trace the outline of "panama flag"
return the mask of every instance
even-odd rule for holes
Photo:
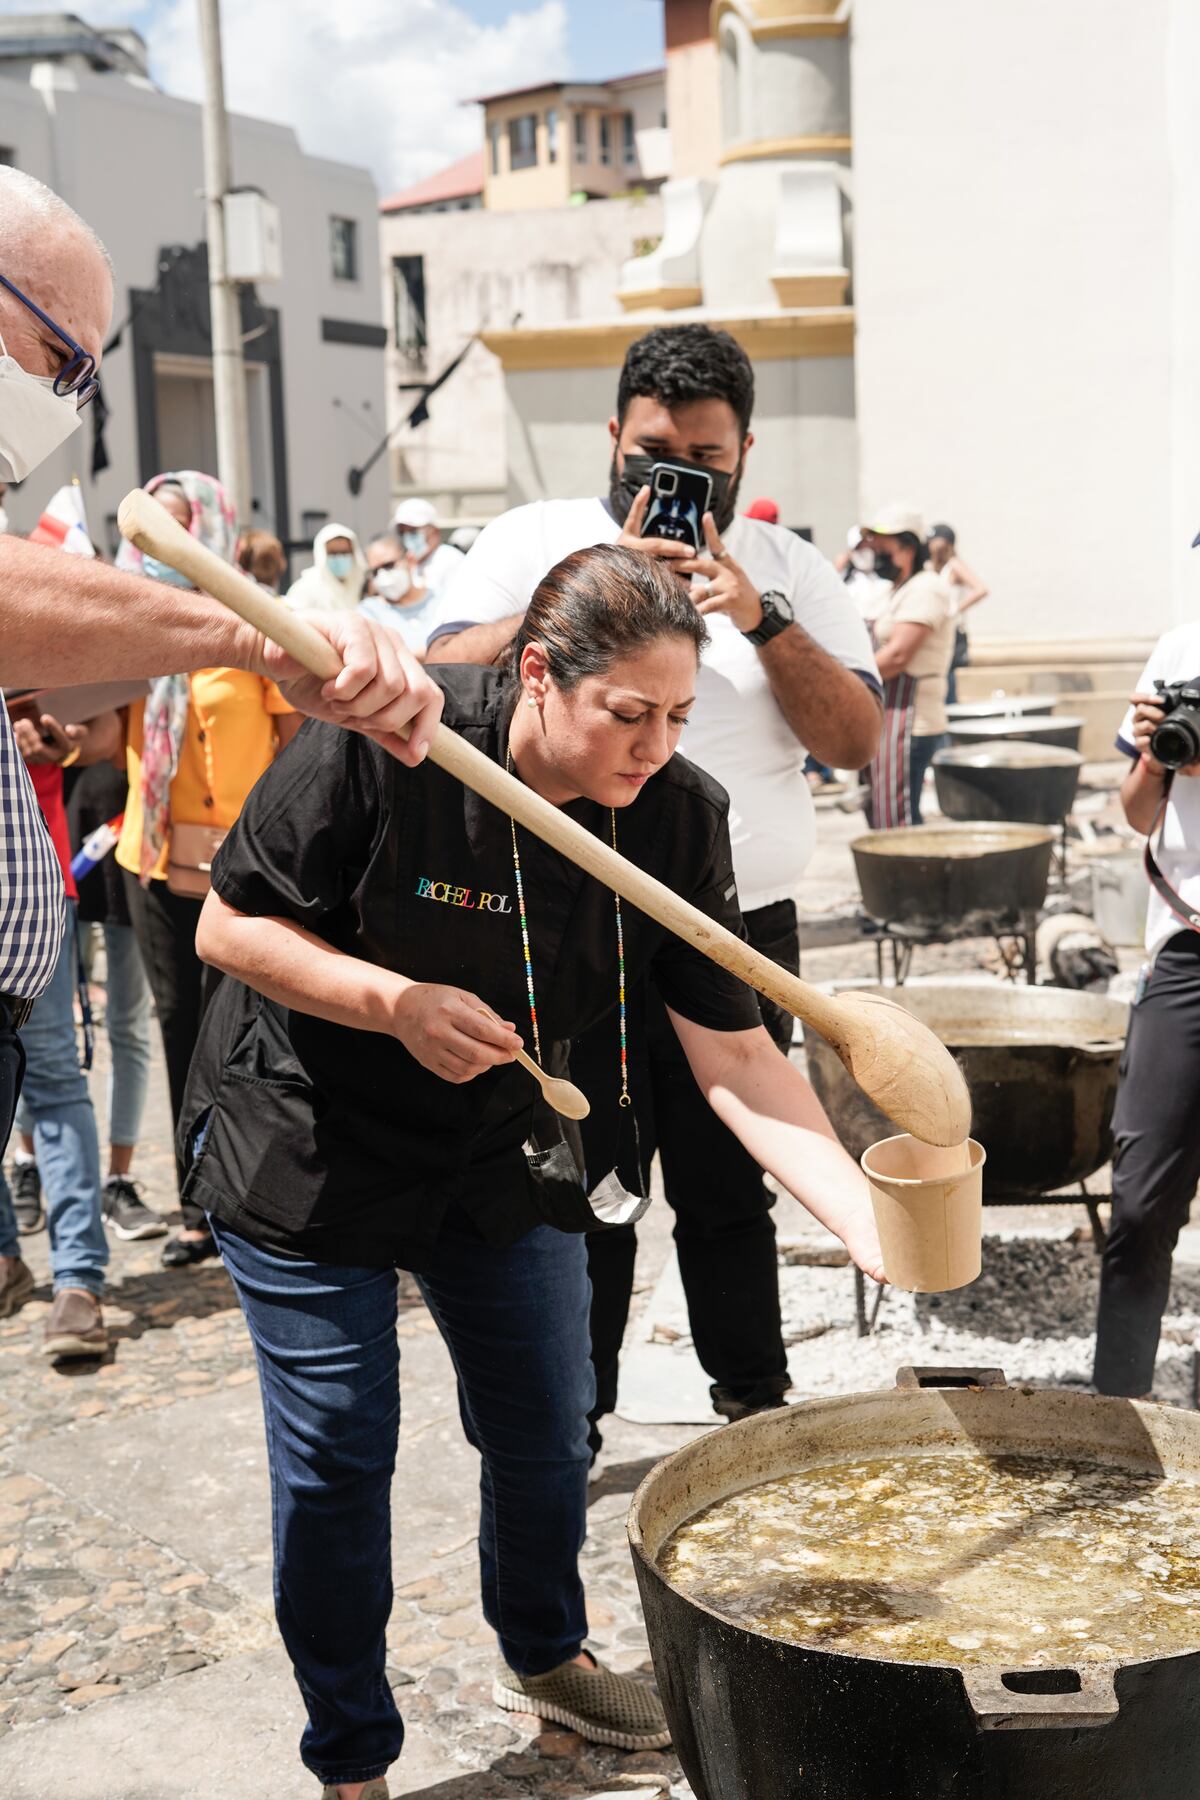
[[[81,488],[76,482],[61,487],[47,504],[36,526],[29,534],[30,541],[58,548],[73,554],[94,558],[96,553],[88,533]]]

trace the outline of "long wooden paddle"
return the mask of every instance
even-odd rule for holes
[[[881,997],[850,992],[834,998],[793,976],[616,852],[444,726],[437,727],[428,754],[433,761],[673,933],[814,1028],[830,1043],[857,1084],[901,1130],[934,1145],[953,1146],[968,1137],[971,1103],[962,1074],[946,1048],[911,1014]],[[171,566],[282,647],[314,675],[329,679],[341,670],[337,652],[310,624],[199,543],[153,497],[138,489],[125,496],[117,518],[124,537]]]

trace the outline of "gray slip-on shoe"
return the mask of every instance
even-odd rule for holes
[[[532,1714],[578,1733],[590,1742],[630,1750],[665,1748],[670,1742],[670,1729],[654,1689],[636,1677],[617,1673],[597,1664],[592,1669],[571,1661],[538,1676],[523,1676],[501,1664],[493,1686],[493,1699],[503,1709]]]

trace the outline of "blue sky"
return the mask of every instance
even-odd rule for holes
[[[663,61],[662,7],[658,0],[566,0],[568,68],[564,72],[574,78],[593,77],[599,78],[654,67]],[[481,23],[499,23],[516,9],[504,0],[464,0],[464,9]]]
[[[663,60],[661,0],[222,0],[227,99],[231,108],[294,127],[307,152],[369,166],[384,195],[422,179],[481,146],[479,113],[462,102],[473,96],[556,78],[597,79],[657,66]],[[195,0],[73,0],[74,9],[92,25],[129,24],[139,29],[149,45],[151,74],[165,90],[184,98],[198,99],[200,78]],[[65,0],[0,0],[0,12],[62,10]]]

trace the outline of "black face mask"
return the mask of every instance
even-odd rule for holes
[[[677,457],[654,457],[638,454],[625,455],[622,468],[618,471],[618,452],[614,449],[610,470],[609,502],[618,523],[623,526],[634,501],[642,488],[649,485],[651,469],[656,462],[668,462],[683,469],[707,475],[712,483],[711,508],[718,533],[723,535],[736,515],[736,502],[741,482],[742,468],[741,461],[732,473],[721,471]]]
[[[876,550],[874,562],[874,573],[883,579],[894,583],[901,577],[901,571],[899,565],[888,553]]]

